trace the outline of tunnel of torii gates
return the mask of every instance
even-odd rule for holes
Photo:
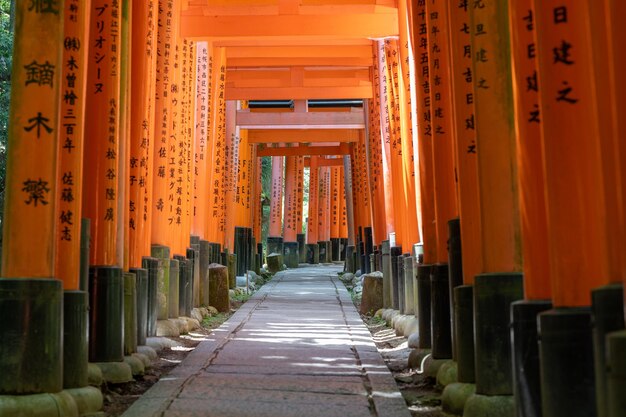
[[[419,317],[419,347],[456,362],[458,383],[445,389],[472,386],[464,415],[626,416],[626,347],[622,287],[626,274],[626,48],[626,2],[615,0],[174,0],[17,0],[0,289],[0,408],[15,407],[5,399],[86,389],[88,362],[120,364],[156,333],[157,321],[189,315],[190,308],[210,304],[228,307],[228,286],[262,264],[261,157],[272,157],[271,211],[266,255],[283,256],[288,266],[345,259],[346,271],[383,271],[384,306]],[[308,166],[310,176],[308,213],[303,213],[303,175]]]

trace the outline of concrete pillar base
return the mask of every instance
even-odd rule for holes
[[[448,271],[448,264],[443,263],[433,265],[431,269],[431,332],[433,357],[437,359],[452,359],[452,341],[451,332],[449,278]]]
[[[442,411],[450,416],[463,416],[465,405],[468,399],[475,394],[476,386],[473,384],[455,382],[446,386],[443,391],[441,399],[442,403]]]
[[[437,374],[437,384],[444,387],[452,383],[458,382],[457,375],[457,363],[452,360],[446,360],[441,366]]]
[[[266,256],[267,256],[274,253],[282,255],[283,251],[283,238],[281,237],[273,237],[271,236],[267,238],[266,251]]]
[[[305,263],[307,262],[306,257],[306,235],[304,234],[297,234],[298,249],[299,257],[299,263]]]
[[[134,353],[130,356],[132,356],[136,358],[142,362],[144,366],[144,369],[146,369],[150,368],[151,364],[151,359],[147,356],[143,354],[139,353]]]
[[[552,305],[550,301],[526,300],[516,302],[511,305],[511,316],[512,320],[511,329],[514,392],[517,414],[521,417],[528,417],[541,416],[541,399],[539,355],[537,325],[537,317],[539,313],[550,309]]]
[[[607,385],[607,409],[609,417],[617,417],[626,415],[626,385],[626,330],[615,332],[608,335],[606,340],[607,350]]]
[[[316,265],[314,264],[319,264],[319,248],[318,244],[307,244],[306,247],[306,262],[309,264]]]
[[[454,302],[455,306],[454,313],[454,319],[455,323],[454,330],[456,334],[454,339],[457,365],[458,367],[458,381],[462,383],[475,384],[474,334],[473,305],[473,286],[469,285],[462,285],[454,289]]]
[[[146,333],[146,337],[152,337],[156,335],[156,327],[158,312],[158,283],[163,280],[162,276],[164,273],[163,262],[159,259],[152,257],[142,257],[142,267],[148,271],[147,316]]]
[[[162,260],[161,264],[163,269],[163,273],[158,275],[157,290],[157,320],[166,320],[169,316],[168,302],[170,283],[170,250],[168,247],[160,245],[152,245],[151,252],[152,257]]]
[[[157,328],[156,337],[176,337],[180,336],[180,332],[179,325],[176,319],[169,319],[167,320],[159,320],[157,323]]]
[[[441,367],[446,363],[450,361],[446,359],[433,359],[432,354],[426,358],[423,364],[423,369],[426,376],[432,378],[436,379]]]
[[[74,400],[77,406],[79,415],[81,416],[90,415],[100,412],[103,406],[103,396],[101,391],[94,387],[87,387],[68,389],[64,391],[70,395]]]
[[[284,261],[288,269],[289,268],[298,268],[299,262],[299,246],[298,242],[284,242]]]
[[[104,381],[102,371],[97,365],[92,363],[88,363],[88,368],[87,366],[88,374],[88,385],[96,387],[100,387]]]
[[[383,304],[386,309],[392,308],[393,304],[392,297],[392,292],[393,290],[392,285],[391,274],[390,253],[390,249],[389,240],[382,241],[381,254],[381,267],[383,274]]]
[[[490,396],[475,394],[467,399],[462,417],[515,417],[515,408],[513,396]]]
[[[355,273],[356,271],[356,259],[355,246],[349,244],[346,248],[345,264],[344,269],[347,272],[351,273]]]
[[[333,262],[338,261],[340,261],[340,242],[339,238],[331,238],[330,243],[331,241],[331,258]]]
[[[181,269],[180,268],[180,261],[177,259],[170,259],[169,285],[168,294],[168,318],[177,318],[179,315],[179,282]],[[176,257],[180,255],[174,255]]]
[[[592,330],[593,318],[590,308],[556,308],[539,314],[538,323],[539,324],[542,409],[544,415],[552,417],[587,417],[596,415],[596,401]]]
[[[423,371],[423,366],[426,362],[425,359],[429,358],[431,353],[431,349],[412,349],[409,355],[408,362],[408,367],[411,369],[419,370]]]
[[[89,274],[89,361],[94,362],[122,362],[124,354],[124,281],[121,268],[109,266],[91,266]]]
[[[63,363],[63,387],[66,389],[83,387],[87,385],[88,381],[88,373],[87,369],[88,359],[88,293],[84,291],[64,291],[64,298]]]
[[[124,362],[130,366],[132,375],[137,376],[144,375],[145,371],[145,366],[142,360],[141,359],[131,355],[124,357]]]
[[[123,361],[121,362],[96,362],[95,365],[99,367],[102,372],[103,381],[109,383],[116,384],[129,382],[133,380],[131,365]]]
[[[46,417],[78,417],[84,413],[79,412],[79,407],[75,398],[69,391],[61,391],[56,393],[48,393],[28,395],[14,396],[4,395],[0,396],[0,416],[29,416]],[[102,394],[100,393],[100,410],[102,407]],[[101,392],[93,387],[91,389],[99,392]]]
[[[140,345],[137,349],[138,353],[141,354],[145,355],[147,357],[151,360],[155,360],[159,357],[158,356],[156,352],[152,347],[144,345]]]
[[[419,264],[417,268],[418,303],[418,310],[417,315],[419,322],[419,347],[423,349],[430,349],[432,345],[431,328],[431,305],[430,274],[432,265],[426,264]]]

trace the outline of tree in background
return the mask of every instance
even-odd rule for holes
[[[6,163],[8,134],[8,124],[10,101],[13,39],[13,2],[10,0],[0,0],[0,240],[1,238],[1,215],[4,202]]]

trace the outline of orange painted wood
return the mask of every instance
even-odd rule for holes
[[[428,24],[426,12],[426,5],[413,5],[412,13],[414,32],[413,42],[415,49],[417,111],[418,117],[417,123],[418,127],[418,160],[420,184],[420,204],[423,253],[424,263],[428,264],[435,263],[437,259],[437,235],[434,194],[434,171],[433,158],[428,156],[433,155],[433,135],[431,106],[429,57],[430,51],[428,40]]]
[[[531,0],[509,1],[511,40],[511,49],[513,53],[513,90],[515,102],[515,123],[517,143],[517,159],[519,174],[519,183],[521,222],[521,234],[523,242],[523,265],[525,298],[531,300],[550,299],[551,293],[547,222],[541,129],[541,115],[539,105],[539,87],[535,54],[528,51],[534,51],[536,47],[534,33],[535,24]]]
[[[431,101],[431,111],[432,147],[435,199],[435,212],[437,247],[437,263],[448,263],[448,221],[458,216],[454,156],[454,132],[452,102],[452,89],[450,51],[450,38],[448,28],[448,2],[441,0],[436,0],[427,4],[428,26],[428,41],[430,46],[429,63],[429,76],[432,81],[430,93]]]
[[[117,167],[118,171],[118,206],[119,220],[117,224],[118,232],[116,262],[124,271],[129,270],[129,254],[130,250],[129,229],[130,207],[130,193],[128,184],[130,159],[130,102],[131,88],[130,81],[132,65],[130,52],[131,46],[132,16],[131,5],[129,1],[121,1],[121,52],[119,122],[119,155]]]
[[[78,290],[80,271],[80,244],[82,208],[83,157],[85,105],[88,33],[89,15],[91,9],[90,1],[75,8],[70,8],[70,3],[66,2],[63,12],[64,20],[64,38],[71,40],[71,44],[63,48],[62,67],[63,71],[60,79],[61,95],[60,113],[61,127],[58,131],[58,162],[56,183],[58,188],[56,199],[56,226],[55,269],[54,276],[62,280],[65,290]],[[72,68],[66,64],[73,61],[78,68]]]
[[[514,127],[513,123],[512,86],[508,37],[501,35],[508,32],[508,17],[506,4],[492,0],[484,0],[484,7],[470,7],[472,38],[472,49],[474,64],[474,78],[475,124],[478,140],[478,155],[479,187],[481,206],[481,219],[483,272],[512,272],[521,270],[521,246]]]
[[[225,171],[224,182],[225,214],[225,249],[227,249],[232,253],[234,250],[234,235],[235,225],[239,226],[238,221],[238,209],[236,201],[238,180],[239,149],[240,141],[239,131],[236,124],[236,115],[238,104],[236,101],[226,101],[226,122],[225,145],[225,163],[224,167]]]
[[[298,234],[304,233],[303,228],[303,213],[304,191],[304,157],[298,156],[296,159],[297,181],[296,185],[297,189],[296,200],[296,230]]]
[[[207,196],[209,188],[208,181],[209,159],[208,148],[210,123],[209,122],[210,111],[209,106],[209,96],[211,88],[211,78],[212,64],[209,60],[209,46],[207,42],[198,42],[196,48],[197,53],[196,66],[196,121],[194,149],[195,168],[194,173],[193,216],[192,233],[202,239],[205,238],[206,227],[208,214],[208,200]]]
[[[352,38],[379,38],[398,35],[398,16],[392,13],[378,14],[365,14],[337,15],[305,15],[271,16],[246,15],[236,16],[218,16],[214,15],[204,16],[182,14],[181,36],[185,38],[241,38],[252,39],[281,37],[286,38],[300,37],[307,38],[331,37]]]
[[[349,153],[349,145],[344,143],[338,146],[327,146],[295,147],[267,147],[258,151],[259,156],[283,156],[326,155],[345,155]]]
[[[284,226],[283,237],[285,242],[296,242],[297,240],[296,233],[297,235],[297,213],[296,215],[297,207],[296,201],[297,197],[297,165],[296,156],[287,156],[285,159],[284,194]]]
[[[229,46],[227,50],[227,59],[231,60],[243,58],[345,58],[357,58],[368,59],[370,56],[370,46],[366,44],[358,45],[331,45],[320,44],[316,45],[283,45],[261,46]],[[324,42],[320,40],[320,43]]]
[[[330,179],[331,177],[330,186],[330,238],[339,238],[340,220],[340,202],[339,204],[340,196],[339,194],[340,190],[340,167],[330,167]]]
[[[618,158],[619,173],[617,195],[621,197],[617,201],[620,206],[621,222],[619,216],[617,226],[619,233],[622,238],[619,243],[622,254],[626,252],[626,214],[626,140],[626,118],[622,115],[626,114],[626,83],[622,75],[626,69],[626,53],[620,40],[626,38],[626,27],[623,23],[623,19],[626,15],[626,3],[614,0],[609,0],[606,10],[607,16],[606,20],[608,32],[608,51],[610,63],[609,72],[615,92],[612,96],[613,101],[612,112],[613,130],[619,148],[615,154]],[[622,256],[622,271],[626,271],[626,256]],[[622,272],[622,279],[626,284],[626,272]]]
[[[275,237],[282,236],[283,228],[282,222],[283,218],[283,174],[284,168],[283,163],[284,157],[278,156],[272,158],[272,176],[270,216],[269,232],[268,236]]]
[[[274,130],[283,128],[288,129],[365,129],[365,120],[363,112],[317,112],[295,113],[282,112],[280,113],[264,113],[245,111],[241,111],[237,113],[237,123],[241,128],[248,129],[270,129]]]
[[[394,192],[391,168],[390,151],[391,133],[388,121],[390,116],[387,105],[388,88],[386,67],[387,63],[385,50],[384,41],[378,41],[375,52],[376,58],[375,67],[374,71],[378,72],[379,94],[377,101],[380,117],[382,173],[383,177],[384,201],[386,224],[386,234],[384,238],[387,239],[389,233],[395,233],[394,198]]]
[[[602,159],[602,170],[605,194],[605,212],[608,264],[608,274],[605,278],[605,283],[618,283],[622,282],[626,269],[622,269],[624,242],[626,238],[622,224],[625,215],[621,192],[621,186],[620,157],[623,161],[625,157],[620,154],[620,146],[619,142],[625,139],[617,136],[616,127],[613,121],[613,97],[616,93],[615,87],[609,75],[611,63],[609,51],[608,29],[594,31],[592,39],[593,69],[595,76],[596,102],[598,107],[599,129],[599,136],[594,139],[601,145]],[[609,10],[609,0],[590,2],[588,8],[591,28],[606,28],[606,22]],[[624,115],[617,115],[620,119]]]
[[[340,174],[339,208],[340,222],[339,231],[339,237],[347,239],[348,237],[348,225],[347,212],[346,199],[345,180],[344,167],[339,167]]]
[[[328,241],[330,238],[330,195],[329,191],[330,179],[330,167],[320,167],[320,186],[318,204],[318,241]]]
[[[318,241],[318,215],[319,192],[319,169],[317,166],[318,157],[312,156],[310,160],[309,195],[308,217],[306,238],[307,244],[316,244]]]
[[[174,33],[176,29],[176,19],[168,19],[168,13],[176,13],[178,1],[173,0],[159,0],[157,25],[158,29],[156,47],[157,62],[155,104],[155,136],[153,152],[153,159],[154,163],[152,174],[153,182],[151,244],[169,245],[171,241],[171,234],[169,229],[168,218],[169,207],[168,200],[168,175],[169,139],[171,132],[172,107],[171,96],[171,82],[169,74],[173,71],[175,42]]]
[[[357,142],[359,130],[355,129],[313,129],[309,130],[301,129],[277,129],[275,130],[249,130],[249,139],[250,143],[262,143],[266,144],[277,143],[309,143],[348,142]]]
[[[350,86],[323,86],[323,89],[318,86],[279,86],[257,87],[240,87],[229,85],[226,91],[226,99],[231,100],[271,100],[300,99],[356,99],[371,98],[372,91],[371,84],[363,82],[362,85]]]
[[[211,142],[210,146],[211,152],[210,176],[209,217],[207,224],[207,235],[209,241],[222,244],[224,240],[224,208],[223,204],[224,200],[224,162],[225,154],[224,150],[225,144],[224,138],[225,122],[224,118],[225,106],[224,94],[225,92],[225,66],[226,64],[224,48],[213,48],[212,58],[214,63],[214,76],[212,80],[212,96],[210,108],[211,112]]]
[[[118,224],[123,218],[123,213],[119,212],[118,199],[123,197],[118,194],[120,120],[121,28],[121,12],[118,2],[107,0],[93,0],[91,9],[89,43],[88,68],[85,126],[89,126],[89,140],[85,141],[84,156],[84,176],[82,202],[83,206],[83,217],[90,218],[92,222],[90,256],[90,265],[118,265],[117,254]]]
[[[600,132],[593,67],[592,37],[596,34],[590,23],[589,9],[593,2],[544,0],[534,2],[538,47],[538,60],[542,117],[542,130],[546,187],[546,191],[553,304],[557,307],[590,306],[590,291],[605,283],[609,273],[604,194],[603,188],[601,147],[598,140]],[[555,61],[555,47],[559,54]]]
[[[142,257],[150,255],[150,243],[152,208],[153,154],[155,134],[155,105],[156,71],[157,11],[158,1],[133,2],[133,12],[131,64],[131,107],[130,122],[131,136],[128,184],[129,192],[129,216],[128,225],[130,250],[129,255],[129,267],[134,268],[141,267]]]
[[[397,40],[385,40],[386,65],[384,67],[386,70],[386,87],[387,91],[386,95],[381,98],[381,104],[385,101],[387,108],[388,116],[387,122],[390,133],[389,155],[391,175],[393,191],[393,203],[394,209],[396,242],[397,246],[402,246],[404,251],[408,244],[404,237],[408,231],[407,214],[407,203],[406,198],[402,156],[400,100],[399,92],[400,86],[398,76],[399,65],[398,48],[398,44]]]
[[[258,146],[253,146],[253,151],[254,171],[253,175],[255,187],[253,194],[253,204],[254,202],[253,211],[253,232],[257,243],[260,243],[262,239],[261,235],[262,227],[262,203],[261,199],[262,185],[261,179],[262,165],[262,158],[257,157],[256,152]]]
[[[404,197],[406,230],[402,244],[404,253],[413,253],[413,245],[420,242],[420,226],[418,222],[416,184],[415,178],[414,151],[413,145],[414,141],[414,120],[416,116],[413,106],[415,91],[414,62],[409,31],[409,20],[406,0],[399,0],[398,5],[399,17],[398,66],[395,72],[397,79],[393,86],[397,83],[397,94],[398,101],[396,106],[399,110],[400,119],[399,128],[399,137],[402,166],[402,178]]]
[[[475,126],[473,73],[471,47],[469,13],[463,2],[453,7],[449,7],[449,27],[451,47],[450,55],[452,68],[453,102],[454,115],[456,164],[458,183],[458,202],[461,230],[461,239],[463,251],[463,279],[465,284],[472,284],[476,275],[482,272],[482,254],[480,224],[480,203],[478,185],[478,177],[477,148]]]
[[[61,76],[64,65],[62,52],[63,26],[63,9],[57,5],[57,13],[37,13],[31,10],[28,2],[15,3],[15,27],[11,97],[11,105],[9,117],[5,199],[3,221],[2,276],[8,278],[51,278],[55,275],[56,217],[55,206],[59,190],[56,183],[57,168],[58,138],[63,128],[63,120],[59,121],[60,107]],[[70,278],[64,286],[74,285]],[[79,234],[72,237],[79,239]]]
[[[382,151],[382,140],[380,130],[381,125],[380,108],[380,87],[378,80],[374,88],[375,99],[369,100],[367,106],[369,115],[369,144],[368,170],[371,194],[372,206],[372,220],[374,244],[378,246],[381,242],[387,238],[387,229],[385,205],[385,192],[383,172]],[[375,81],[379,79],[377,70],[375,73]]]

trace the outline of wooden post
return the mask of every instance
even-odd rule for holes
[[[142,256],[150,256],[150,239],[152,208],[153,154],[155,134],[155,112],[156,54],[154,50],[157,38],[157,21],[158,15],[155,2],[133,2],[131,86],[132,90],[130,112],[131,145],[128,182],[130,205],[128,222],[130,251],[129,256],[129,264],[131,268],[140,268],[142,264]]]
[[[207,210],[208,200],[207,195],[209,190],[208,181],[208,142],[210,123],[209,117],[210,111],[210,107],[212,63],[209,59],[209,47],[207,42],[200,42],[197,44],[196,111],[196,138],[194,148],[195,169],[194,172],[193,219],[192,234],[205,238],[207,218],[208,214]]]
[[[90,30],[87,93],[87,111],[84,125],[89,126],[90,140],[85,141],[85,156],[83,194],[83,216],[92,220],[90,265],[105,265],[112,266],[117,264],[117,223],[121,214],[118,209],[118,165],[120,125],[119,115],[120,107],[120,75],[121,49],[120,45],[121,11],[118,3],[113,3],[109,0],[93,0],[92,5]]]
[[[310,160],[309,189],[309,205],[307,227],[307,234],[306,241],[308,245],[317,244],[318,240],[318,212],[319,190],[319,169],[317,166],[318,156],[311,156]]]
[[[296,215],[297,207],[296,203],[297,193],[297,165],[296,156],[287,156],[285,159],[284,194],[284,229],[283,234],[284,242],[296,242],[297,228],[297,213]]]
[[[282,223],[283,215],[282,211],[283,207],[283,157],[279,156],[277,157],[272,157],[272,190],[270,212],[270,223],[268,236],[275,237],[282,236]]]
[[[438,263],[448,263],[448,221],[457,216],[456,191],[454,156],[451,71],[449,55],[450,51],[450,38],[448,28],[448,4],[440,0],[436,0],[427,5],[428,24],[428,41],[430,52],[428,57],[429,69],[431,107],[430,111],[432,140],[433,174],[436,231],[437,247],[437,255],[436,259]]]
[[[297,156],[296,159],[297,180],[296,183],[297,190],[296,201],[296,230],[297,234],[303,234],[303,212],[304,190],[304,156]]]
[[[64,48],[62,63],[63,72],[60,82],[62,87],[61,102],[61,127],[58,131],[58,165],[56,183],[60,187],[57,196],[57,209],[55,276],[63,281],[65,290],[78,290],[80,274],[80,227],[82,195],[84,130],[88,32],[90,6],[89,2],[73,11],[70,7],[70,3],[66,2],[64,14],[64,37],[72,41]]]
[[[225,218],[225,244],[224,248],[233,253],[234,249],[234,236],[235,226],[241,226],[241,224],[237,224],[237,206],[236,202],[237,192],[237,176],[239,160],[239,152],[240,138],[236,123],[236,113],[239,107],[237,101],[230,100],[226,102],[226,122],[225,145],[225,163],[224,167],[226,175],[224,177]]]
[[[480,225],[480,203],[478,187],[478,168],[474,105],[474,90],[470,31],[469,4],[461,3],[455,7],[449,7],[449,27],[451,47],[450,55],[453,76],[452,80],[454,95],[454,119],[456,163],[458,182],[458,203],[460,216],[461,238],[463,253],[463,280],[465,284],[472,284],[476,275],[482,271],[482,257]]]

